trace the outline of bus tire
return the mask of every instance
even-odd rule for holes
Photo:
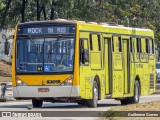
[[[42,107],[43,101],[41,100],[36,99],[32,99],[32,103],[33,107],[37,108]]]
[[[135,103],[139,103],[140,95],[140,85],[138,81],[136,79],[134,86],[134,96],[130,98],[130,101],[133,105]]]
[[[122,99],[120,100],[121,104],[121,105],[125,105],[129,104],[129,102],[128,98],[124,98],[126,99]]]
[[[86,103],[82,101],[83,102],[77,102],[78,105],[85,105]]]
[[[87,106],[89,107],[93,107],[93,108],[97,107],[98,101],[98,91],[99,93],[98,89],[98,85],[96,81],[94,81],[93,88],[93,92],[92,99],[91,100],[87,100]]]

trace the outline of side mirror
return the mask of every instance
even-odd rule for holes
[[[7,41],[6,40],[4,47],[4,54],[7,55],[9,54],[10,43]]]

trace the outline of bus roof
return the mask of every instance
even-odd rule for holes
[[[59,19],[55,19],[57,20],[53,20],[39,21],[31,21],[23,23],[21,23],[17,24],[21,26],[22,25],[28,25],[43,24],[49,24],[53,23],[57,24],[55,23],[68,24],[74,24],[79,23],[96,25],[109,28],[115,28],[126,29],[131,30],[146,31],[153,31],[151,29],[141,28],[127,27],[122,26],[124,25],[115,25],[117,24],[113,25],[109,25],[107,22],[103,24],[99,23],[99,24],[95,22],[87,22],[83,21],[73,20]]]
[[[46,25],[55,24],[60,25],[58,24],[65,25],[75,25],[77,24],[81,26],[81,30],[90,30],[88,29],[94,30],[94,29],[101,32],[105,31],[106,32],[115,32],[113,31],[120,33],[128,32],[126,33],[129,34],[135,34],[133,35],[139,34],[141,35],[149,33],[150,35],[148,36],[153,36],[153,30],[144,28],[140,28],[128,27],[124,27],[123,25],[111,24],[111,25],[107,23],[103,23],[89,22],[88,23],[84,21],[72,20],[61,19],[57,19],[55,20],[39,21],[32,21],[18,24],[18,26],[28,26],[45,24]],[[107,29],[101,29],[103,28],[109,28]]]

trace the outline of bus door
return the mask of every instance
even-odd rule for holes
[[[129,58],[129,41],[130,40],[126,39],[121,40],[123,41],[123,63],[124,77],[124,92],[125,94],[130,93],[130,82],[129,73],[130,75],[129,71],[130,71],[129,67],[130,63]]]
[[[112,78],[111,80],[112,76],[112,61],[111,57],[112,59],[111,55],[112,57],[111,44],[111,38],[104,38],[104,63],[105,67],[104,65],[105,69],[105,78],[106,82],[105,85],[106,83],[105,87],[106,85],[105,89],[106,87],[105,92],[107,94],[111,94],[112,92]]]
[[[123,68],[122,63],[123,59],[122,52],[122,41],[120,36],[114,35],[112,38],[112,66],[113,68],[109,70],[112,70],[112,96],[113,98],[116,97],[114,98],[118,97],[122,97],[124,93],[123,92],[124,85],[123,82],[124,84],[123,79]]]

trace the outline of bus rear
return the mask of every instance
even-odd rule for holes
[[[17,25],[15,34],[14,39],[14,45],[12,59],[12,73],[13,89],[14,97],[17,99],[32,99],[32,103],[34,107],[41,107],[44,100],[45,101],[51,102],[60,101],[65,101],[67,100],[72,101],[79,99],[78,71],[77,67],[78,59],[75,57],[78,51],[75,51],[76,43],[76,23],[60,22],[31,22]]]

